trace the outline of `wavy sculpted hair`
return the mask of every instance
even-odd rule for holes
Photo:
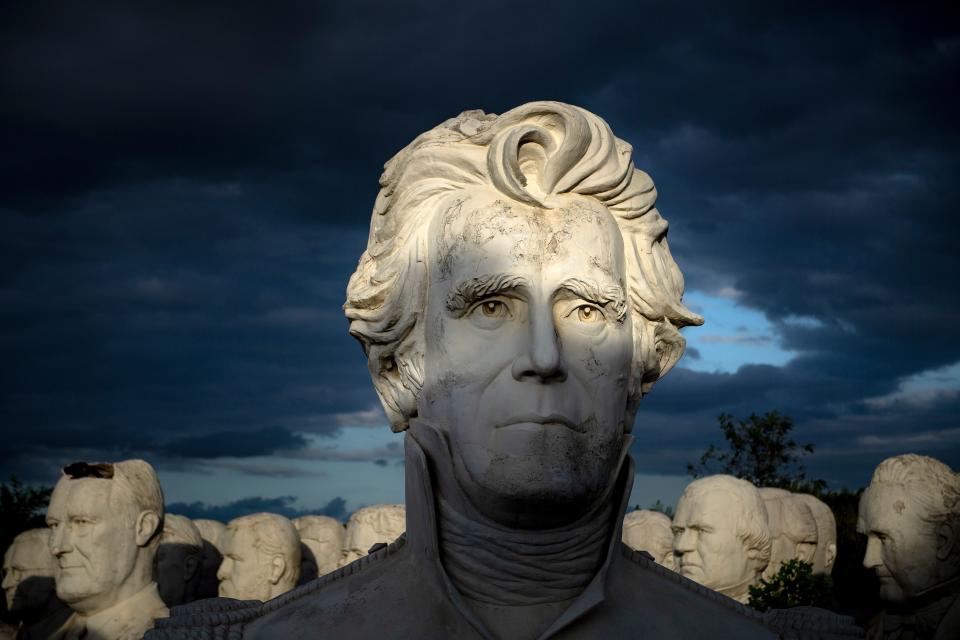
[[[528,103],[499,116],[476,110],[465,112],[424,133],[386,163],[372,215],[368,244],[348,285],[344,310],[350,322],[350,333],[361,342],[368,359],[369,370],[394,431],[403,431],[417,411],[416,401],[423,384],[423,326],[419,321],[426,303],[428,230],[433,216],[451,207],[469,191],[489,188],[494,194],[541,209],[552,209],[569,203],[569,195],[591,198],[605,206],[613,216],[623,237],[629,301],[633,325],[634,352],[628,408],[632,416],[645,392],[679,360],[686,344],[678,328],[704,322],[682,304],[683,278],[667,247],[667,222],[654,207],[657,192],[649,175],[633,167],[631,145],[615,137],[606,122],[584,109],[557,102]]]
[[[875,470],[870,484],[902,484],[923,507],[924,514],[921,518],[931,524],[951,523],[955,526],[960,525],[960,477],[945,464],[933,458],[914,454],[903,454],[883,460]]]

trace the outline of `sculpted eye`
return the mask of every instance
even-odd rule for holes
[[[490,298],[477,303],[470,309],[468,316],[472,322],[480,328],[489,329],[497,328],[513,316],[511,306],[508,301],[496,298]]]
[[[481,303],[473,310],[475,314],[478,310],[484,317],[491,318],[499,318],[509,316],[509,311],[506,304],[499,300],[488,300]]]
[[[577,318],[581,323],[593,323],[603,321],[603,314],[600,309],[592,305],[584,304],[576,308]]]

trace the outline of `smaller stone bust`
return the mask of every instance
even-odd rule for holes
[[[301,560],[300,539],[292,523],[285,517],[271,513],[257,513],[233,519],[226,527],[226,542],[223,549],[224,557],[217,575],[220,581],[219,596],[241,600],[270,600],[294,588],[298,582]]]
[[[197,598],[202,599],[216,597],[219,591],[219,581],[216,575],[223,558],[222,549],[226,532],[226,526],[221,522],[210,519],[194,519],[193,523],[197,528],[203,541],[202,562],[199,583],[197,589]]]
[[[79,462],[66,466],[52,494],[46,518],[50,530],[49,549],[57,561],[55,576],[57,595],[75,611],[64,628],[65,637],[108,638],[112,640],[138,640],[153,624],[154,619],[168,616],[168,609],[160,598],[153,578],[155,556],[160,543],[164,514],[163,494],[154,467],[142,460],[128,460],[115,463],[93,463]]]
[[[814,575],[830,575],[837,556],[837,529],[835,515],[828,505],[811,494],[793,494],[809,507],[816,523],[817,531],[817,545],[812,562]]]
[[[749,586],[756,583],[769,561],[771,550],[770,534],[765,505],[756,487],[747,481],[727,475],[715,475],[695,480],[686,488],[678,503],[673,522],[674,541],[673,546],[678,571],[684,576],[743,603],[749,600]]]
[[[312,560],[315,565],[315,574],[321,576],[334,571],[337,567],[343,553],[346,534],[344,526],[336,519],[326,516],[310,515],[294,519],[293,523],[299,534],[302,541],[312,554]]]
[[[374,505],[359,509],[351,515],[347,525],[343,559],[340,566],[347,564],[367,554],[372,546],[379,543],[390,544],[406,530],[406,514],[404,505]]]
[[[759,491],[767,510],[771,541],[771,556],[769,564],[762,574],[765,579],[769,579],[776,575],[783,563],[796,559],[812,564],[817,546],[817,526],[811,509],[801,500],[787,490],[776,488],[760,488]]]
[[[623,521],[622,538],[623,542],[632,549],[645,551],[651,554],[657,563],[672,570],[676,570],[673,555],[673,534],[671,529],[672,523],[669,517],[662,513],[650,510],[639,509],[626,514]]]
[[[73,612],[56,596],[54,579],[55,561],[48,549],[49,529],[32,529],[19,534],[13,541],[4,556],[2,586],[5,594],[7,609],[10,616],[20,623],[17,638],[46,638],[52,635],[69,617]]]
[[[203,541],[198,529],[189,519],[181,515],[167,514],[164,520],[164,527],[156,563],[156,579],[160,596],[168,607],[191,602],[197,598],[197,589],[199,585],[203,548]]]
[[[880,597],[887,609],[868,624],[868,637],[885,637],[891,626],[902,627],[905,622],[912,627],[917,638],[960,638],[960,479],[948,466],[932,458],[911,453],[885,459],[876,469],[859,503],[858,530],[867,536],[867,546],[862,565],[876,573],[880,583]]]

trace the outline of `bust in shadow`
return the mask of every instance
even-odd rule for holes
[[[54,579],[55,561],[48,548],[49,529],[32,529],[17,535],[6,552],[3,561],[3,587],[8,613],[19,625],[16,634],[18,640],[27,638],[40,640],[50,638],[66,621],[73,612],[57,597]]]

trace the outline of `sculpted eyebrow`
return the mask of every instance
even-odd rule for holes
[[[559,290],[564,290],[578,297],[602,306],[610,305],[616,315],[617,322],[622,323],[625,319],[627,310],[625,296],[621,287],[617,285],[610,285],[602,287],[594,282],[590,282],[577,278],[569,278],[560,285]]]
[[[493,274],[473,278],[459,283],[448,296],[446,306],[450,312],[457,313],[464,311],[470,304],[486,297],[528,285],[528,281],[521,276],[505,274]]]

